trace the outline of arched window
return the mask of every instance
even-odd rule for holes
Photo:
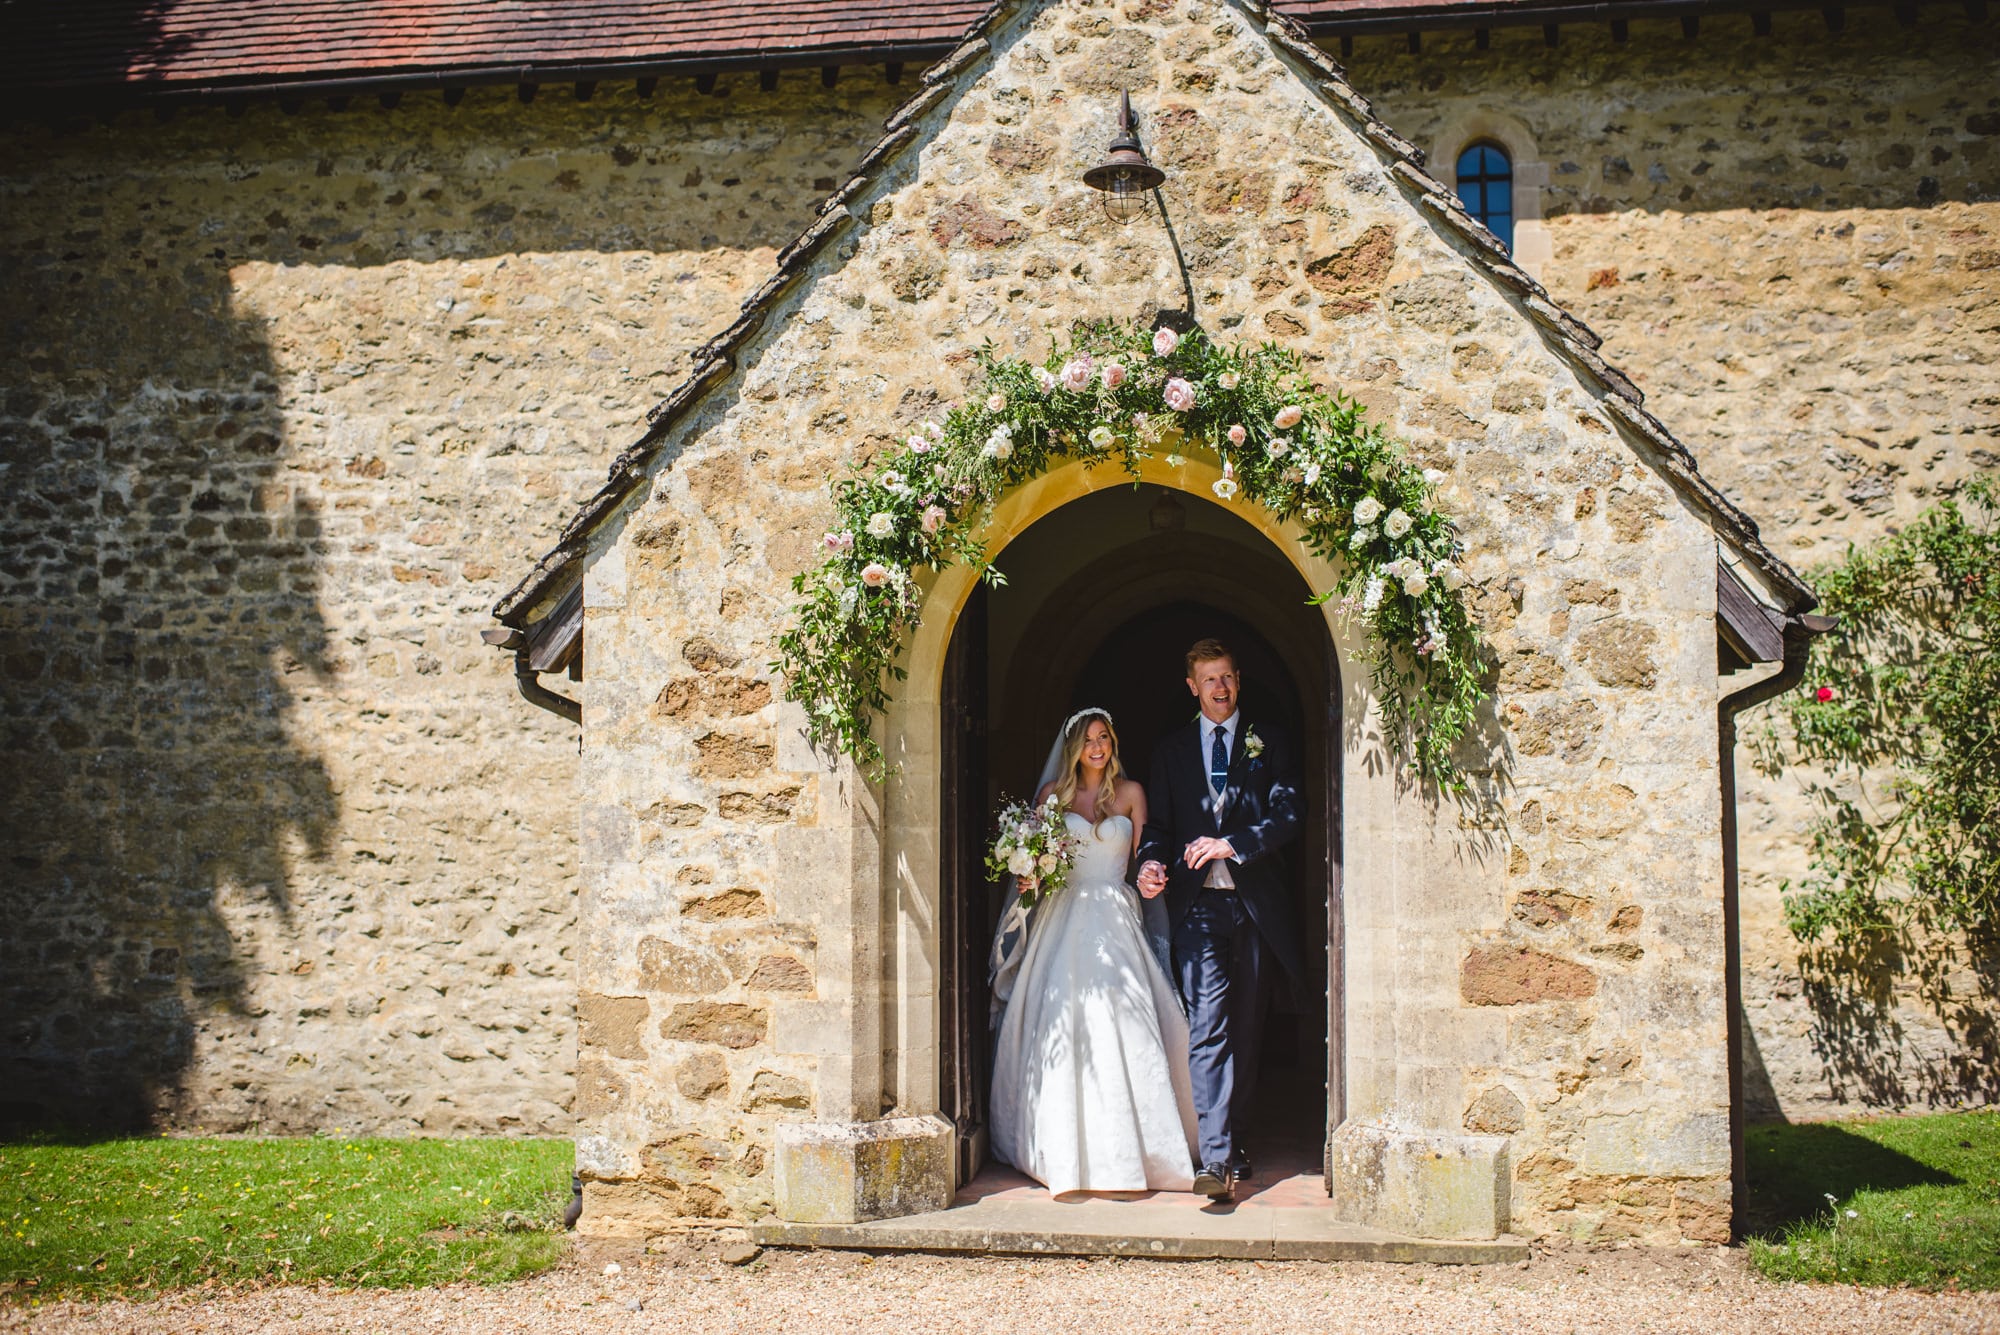
[[[1505,149],[1490,140],[1473,143],[1460,153],[1456,166],[1457,191],[1468,210],[1511,249],[1514,243],[1513,166]]]

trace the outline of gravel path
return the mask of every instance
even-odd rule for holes
[[[1931,1294],[1772,1284],[1753,1277],[1739,1251],[1552,1249],[1519,1266],[1473,1268],[1350,1264],[983,1258],[845,1253],[769,1253],[742,1269],[718,1263],[711,1248],[656,1256],[588,1241],[568,1264],[538,1279],[500,1288],[454,1287],[412,1292],[288,1288],[150,1303],[54,1304],[37,1311],[0,1307],[0,1332],[166,1332],[211,1335],[272,1331],[471,1335],[487,1332],[655,1332],[672,1335],[771,1330],[793,1335],[875,1332],[1165,1332],[1182,1335],[1206,1329],[1370,1335],[1584,1335],[1588,1332],[1741,1332],[1762,1335],[2000,1332],[2000,1294]]]

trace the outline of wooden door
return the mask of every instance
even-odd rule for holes
[[[1323,1174],[1328,1195],[1333,1192],[1332,1137],[1345,1116],[1344,945],[1344,919],[1342,893],[1342,813],[1343,751],[1341,686],[1337,651],[1330,632],[1326,631],[1324,654],[1322,776],[1320,812],[1327,911],[1327,1086],[1326,1136],[1323,1154]]]
[[[975,1175],[983,1163],[987,1139],[989,1027],[985,957],[993,925],[983,858],[990,804],[987,749],[987,593],[984,585],[977,587],[961,616],[946,657],[940,703],[940,788],[942,825],[940,845],[940,1111],[956,1128],[956,1171],[960,1185]]]

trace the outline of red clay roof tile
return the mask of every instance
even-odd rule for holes
[[[871,63],[936,57],[989,9],[984,0],[515,0],[0,0],[0,95],[117,90],[165,92],[419,78],[435,83],[508,81],[525,71],[548,81],[665,69],[738,65]],[[1543,21],[1556,15],[1587,21],[1655,9],[1664,14],[1745,7],[1750,0],[1299,0],[1278,0],[1277,8],[1321,34],[1385,27]],[[1793,7],[1799,0],[1761,0],[1765,7]]]

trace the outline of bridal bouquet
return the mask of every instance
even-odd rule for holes
[[[999,814],[997,835],[987,857],[987,872],[996,879],[1008,873],[1016,877],[1022,899],[1032,904],[1059,892],[1065,885],[1074,860],[1076,839],[1069,833],[1059,799],[1052,793],[1039,808],[1018,800],[1004,804]]]

